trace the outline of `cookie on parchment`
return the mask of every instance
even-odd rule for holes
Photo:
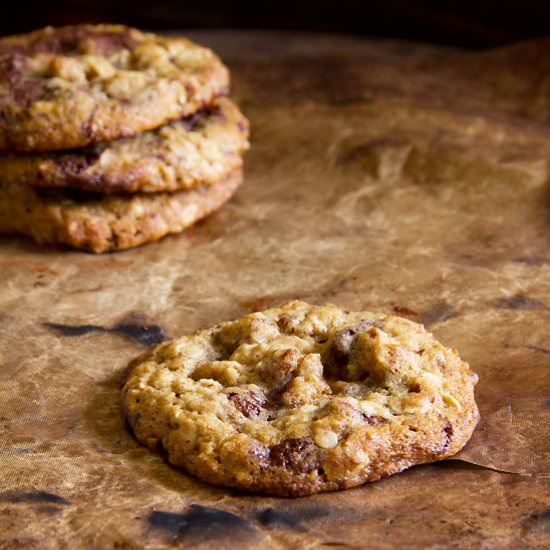
[[[178,192],[122,194],[104,195],[71,190],[43,189],[20,185],[0,183],[0,234],[21,234],[30,236],[39,243],[61,243],[98,253],[125,249],[156,240],[168,234],[179,232],[221,207],[234,193],[242,181],[242,170],[237,170],[219,183]]]
[[[242,156],[248,145],[248,122],[236,105],[226,98],[222,98],[207,108],[187,117],[134,137],[96,145],[83,149],[66,152],[35,154],[0,154],[0,172],[3,182],[44,187],[66,187],[105,193],[172,191],[217,183],[229,174],[242,167]]]
[[[49,27],[23,35],[8,36],[0,39],[0,150],[29,151],[51,151],[85,146],[89,144],[132,136],[193,113],[228,91],[229,77],[227,69],[213,52],[184,38],[167,38],[117,25],[78,25],[58,28]]]
[[[272,495],[295,496],[352,487],[393,474],[417,464],[436,461],[457,453],[467,442],[479,420],[474,394],[477,377],[455,351],[442,346],[423,326],[401,318],[368,312],[348,312],[331,305],[315,306],[296,301],[161,344],[133,361],[123,389],[123,409],[138,440],[152,449],[165,448],[169,461],[208,483]]]

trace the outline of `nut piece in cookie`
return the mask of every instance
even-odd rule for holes
[[[367,312],[346,312],[333,305],[315,306],[296,301],[158,345],[144,359],[136,360],[122,391],[124,409],[138,440],[153,448],[160,441],[170,461],[209,483],[265,494],[296,496],[351,487],[397,473],[416,464],[440,460],[458,452],[469,439],[479,419],[473,391],[478,378],[454,351],[443,346],[422,326],[402,318]]]

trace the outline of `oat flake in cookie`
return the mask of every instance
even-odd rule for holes
[[[170,462],[211,484],[282,496],[296,496],[352,487],[396,473],[413,465],[440,460],[458,452],[469,439],[480,417],[473,395],[477,377],[455,351],[444,347],[422,326],[402,318],[369,312],[346,312],[333,305],[315,306],[296,301],[164,343],[135,359],[123,388],[123,406],[137,439],[152,449],[165,448]]]
[[[214,53],[183,38],[166,38],[118,25],[80,25],[57,28],[50,27],[27,34],[0,38],[0,150],[29,151],[49,151],[79,147],[94,143],[132,136],[195,112],[218,96],[228,92],[229,72]]]

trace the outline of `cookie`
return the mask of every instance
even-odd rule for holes
[[[131,136],[193,113],[228,91],[229,72],[214,53],[183,38],[166,38],[118,25],[79,25],[57,28],[50,27],[23,35],[10,36],[0,39],[0,150],[35,151],[49,151],[74,148]]]
[[[63,243],[98,253],[125,249],[159,239],[167,234],[179,232],[222,206],[235,192],[242,180],[242,174],[239,169],[218,184],[172,193],[100,195],[66,190],[39,189],[28,186],[0,183],[0,234],[22,234],[30,236],[40,243]]]
[[[213,105],[188,117],[131,138],[119,140],[65,153],[25,154],[10,154],[0,155],[0,172],[3,182],[46,187],[67,187],[104,193],[125,192],[152,192],[180,190],[216,183],[242,166],[242,156],[248,145],[248,122],[234,103],[222,97]]]
[[[456,352],[441,345],[423,326],[398,317],[368,312],[349,312],[332,305],[314,306],[298,301],[163,343],[133,361],[122,391],[124,412],[138,440],[152,449],[164,448],[169,461],[208,483],[271,495],[296,496],[351,487],[397,473],[416,464],[441,460],[458,452],[468,441],[479,419],[473,391],[478,378]]]

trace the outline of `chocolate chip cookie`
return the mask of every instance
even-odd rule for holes
[[[40,243],[62,243],[97,253],[101,252],[121,250],[159,239],[167,234],[179,232],[221,207],[235,192],[242,180],[242,170],[238,170],[216,184],[177,192],[122,194],[103,195],[72,190],[41,189],[23,185],[0,183],[0,234],[22,234],[30,236]]]
[[[118,25],[80,25],[57,28],[50,27],[23,35],[10,36],[0,39],[0,150],[33,151],[49,151],[74,148],[131,136],[193,113],[228,91],[229,72],[214,53],[183,38],[166,38]]]
[[[67,187],[103,193],[172,191],[217,183],[229,174],[242,167],[242,156],[248,145],[248,122],[234,103],[224,97],[205,109],[155,130],[149,131],[132,138],[119,140],[69,152],[36,154],[0,154],[0,172],[4,183],[50,187]]]
[[[416,464],[437,461],[456,453],[467,443],[479,419],[474,394],[477,377],[455,351],[442,346],[423,326],[401,318],[366,311],[350,313],[332,305],[316,306],[296,301],[161,344],[133,361],[123,388],[123,405],[128,420],[138,440],[152,449],[164,448],[169,461],[208,483],[273,495],[296,496],[351,487],[397,473]]]

